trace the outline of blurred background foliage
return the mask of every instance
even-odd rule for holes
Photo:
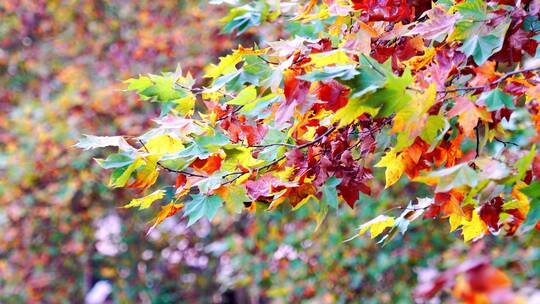
[[[308,216],[307,205],[294,214],[285,209],[270,213],[244,214],[238,217],[220,216],[212,223],[201,222],[187,229],[184,220],[178,217],[169,219],[145,237],[151,214],[117,208],[128,201],[126,190],[110,190],[105,185],[106,179],[91,159],[98,156],[71,147],[83,133],[105,135],[138,135],[148,128],[160,110],[123,91],[122,80],[140,74],[174,69],[177,62],[194,75],[202,73],[203,67],[239,44],[246,46],[286,36],[281,27],[270,25],[250,29],[239,36],[221,33],[219,19],[227,14],[227,7],[210,5],[205,1],[154,0],[150,1],[40,0],[7,0],[0,3],[0,192],[0,303],[81,303],[85,298],[88,303],[112,302],[117,303],[244,303],[295,302],[330,303],[409,303],[421,269],[435,273],[456,267],[471,259],[482,257],[512,278],[512,291],[524,298],[538,297],[540,262],[538,232],[529,233],[526,237],[500,238],[489,237],[473,245],[466,245],[458,238],[448,234],[446,220],[423,221],[430,228],[410,229],[406,236],[381,247],[365,236],[345,243],[358,224],[396,206],[405,205],[403,193],[411,197],[420,190],[405,184],[382,193],[382,184],[372,198],[362,197],[360,208],[354,211],[344,207],[336,214],[330,214],[320,229],[315,231],[316,221]],[[287,24],[287,31],[310,36],[318,30],[315,22],[306,28],[294,23]],[[454,293],[443,293],[438,300],[460,297]]]

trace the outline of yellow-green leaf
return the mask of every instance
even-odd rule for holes
[[[242,59],[240,54],[234,54],[228,55],[224,57],[220,57],[220,61],[218,65],[210,64],[206,69],[206,74],[203,76],[206,78],[214,78],[237,71],[236,66]]]
[[[132,164],[127,167],[125,171],[122,172],[120,176],[117,177],[113,175],[109,183],[109,186],[115,188],[120,187],[124,187],[129,179],[134,170],[145,164],[144,160],[140,158],[137,158]]]
[[[241,91],[240,91],[236,97],[226,103],[226,104],[237,105],[245,105],[255,100],[257,96],[256,87],[252,85],[245,88]]]
[[[128,208],[139,207],[139,209],[145,209],[149,208],[152,204],[154,202],[159,199],[163,198],[165,191],[163,190],[156,190],[156,191],[144,197],[136,199],[132,199],[129,204],[124,205],[123,208]]]

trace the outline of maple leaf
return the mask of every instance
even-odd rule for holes
[[[390,21],[394,22],[401,21],[409,19],[412,12],[410,7],[406,0],[402,0],[394,1],[390,4],[388,1],[370,0],[351,0],[354,9],[366,11],[370,21]]]
[[[452,14],[448,15],[440,6],[435,6],[434,8],[426,12],[427,17],[429,18],[427,22],[424,22],[416,24],[413,29],[409,31],[406,35],[419,35],[427,39],[441,39],[445,35],[447,35],[453,31],[454,25],[459,19],[460,16],[457,14]]]
[[[164,206],[161,207],[161,210],[156,216],[153,220],[154,222],[152,226],[148,229],[147,235],[151,233],[158,225],[166,219],[174,215],[184,207],[184,204],[175,204],[172,200],[168,205]]]
[[[205,174],[210,175],[220,169],[222,162],[222,157],[218,154],[214,154],[206,158],[198,158],[190,164],[190,167],[196,170],[197,171],[207,173]]]
[[[423,124],[427,118],[426,113],[434,104],[436,97],[436,88],[433,83],[423,94],[419,94],[411,101],[409,105],[396,113],[393,124],[392,131],[396,133],[401,132],[407,132],[409,138],[413,138],[420,134],[420,133],[424,128]]]
[[[84,135],[84,137],[80,139],[78,143],[74,145],[74,147],[86,150],[108,147],[113,146],[118,148],[123,151],[133,151],[136,149],[129,145],[126,141],[122,136],[102,136]]]
[[[145,161],[141,158],[136,158],[129,166],[121,167],[116,169],[111,176],[109,184],[110,187],[124,187],[127,183],[133,172],[137,169],[145,164]]]
[[[482,109],[473,104],[468,98],[460,96],[455,99],[455,104],[452,108],[448,113],[448,116],[451,117],[458,115],[458,122],[463,129],[466,136],[472,137],[474,129],[477,125],[480,119],[489,123],[491,120],[490,116]]]
[[[505,107],[509,109],[515,109],[515,106],[510,95],[507,94],[498,89],[495,89],[487,93],[482,94],[479,98],[487,107],[487,111],[495,111]]]
[[[204,76],[204,77],[209,78],[216,78],[220,76],[232,73],[237,71],[236,65],[242,61],[242,57],[238,53],[234,54],[234,53],[224,57],[220,57],[220,61],[218,65],[213,64],[208,67]]]
[[[437,216],[441,213],[445,216],[450,216],[450,220],[452,225],[452,219],[458,218],[460,219],[465,216],[463,209],[461,208],[461,204],[464,198],[464,193],[456,189],[452,189],[451,191],[445,192],[436,192],[434,196],[433,203],[428,208],[425,213],[425,218],[433,218]]]
[[[217,213],[219,209],[223,205],[223,201],[220,197],[216,195],[208,196],[201,194],[191,195],[191,201],[185,203],[184,214],[189,218],[187,226],[191,226],[203,217],[206,217],[210,221],[214,218]]]
[[[343,51],[338,50],[338,51],[325,52],[313,54],[310,55],[311,61],[307,64],[312,65],[316,68],[321,68],[330,65],[348,65],[356,63]]]
[[[426,48],[423,55],[413,57],[403,62],[406,66],[415,71],[423,68],[427,65],[432,62],[433,59],[436,54],[436,50],[432,47],[428,48]]]
[[[484,204],[480,207],[479,215],[482,221],[483,221],[491,228],[496,232],[499,228],[499,222],[500,214],[502,211],[503,201],[501,197],[497,197]]]
[[[392,150],[390,150],[385,154],[375,166],[376,167],[386,167],[385,176],[386,176],[386,180],[385,189],[397,182],[405,170],[405,167],[403,163],[403,155],[399,154]]]
[[[159,157],[154,156],[150,156],[146,158],[147,162],[143,168],[137,171],[135,180],[126,187],[129,188],[139,188],[143,190],[149,187],[155,183],[159,174],[157,167],[157,158]]]
[[[380,215],[375,218],[361,225],[360,224],[358,235],[363,234],[369,230],[371,239],[373,239],[380,235],[385,229],[389,227],[393,227],[395,223],[395,218],[384,215]]]
[[[235,213],[241,213],[244,207],[244,202],[249,202],[250,200],[248,196],[247,197],[247,192],[244,186],[236,185],[226,185],[214,190],[214,193],[218,195],[225,202],[225,206],[230,210]]]
[[[294,115],[296,110],[298,106],[305,102],[308,91],[310,87],[310,82],[302,80],[295,78],[299,75],[293,71],[287,71],[284,75],[284,89],[285,101],[280,105],[275,114],[277,124],[281,124],[287,122]]]
[[[506,32],[510,23],[506,22],[502,23],[490,32],[491,33],[486,35],[478,34],[474,34],[465,40],[461,48],[462,51],[468,56],[472,56],[477,65],[481,65],[486,62],[491,55],[501,50]]]
[[[163,155],[169,153],[174,153],[179,151],[184,148],[183,142],[175,138],[170,135],[160,135],[150,139],[141,150],[145,151],[151,154],[159,155]]]
[[[371,192],[370,188],[366,185],[366,181],[362,175],[360,175],[360,178],[354,178],[348,177],[342,178],[341,183],[336,187],[339,193],[350,207],[354,208],[355,203],[359,197],[359,193],[362,192],[369,195]]]
[[[257,96],[256,88],[252,85],[245,88],[237,94],[237,96],[230,100],[226,102],[226,104],[237,105],[243,106],[255,100]]]
[[[287,182],[283,182],[278,178],[272,175],[267,174],[263,176],[255,181],[249,180],[245,183],[246,187],[247,193],[252,199],[256,200],[260,198],[269,197],[282,190],[288,187],[293,187],[297,186],[297,183]]]
[[[473,79],[468,83],[472,86],[477,86],[486,85],[494,81],[501,76],[501,73],[496,72],[496,61],[486,61],[485,63],[477,67],[473,68],[475,75]]]
[[[463,219],[462,222],[463,227],[462,232],[465,242],[469,242],[469,241],[483,236],[487,229],[486,223],[482,220],[477,212],[473,211],[471,220],[470,221]]]
[[[165,191],[161,190],[157,190],[152,193],[144,197],[136,199],[131,200],[128,204],[124,205],[123,208],[128,208],[139,207],[139,209],[146,209],[150,207],[155,201],[164,197],[165,193]]]

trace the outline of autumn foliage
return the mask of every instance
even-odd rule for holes
[[[370,229],[374,238],[389,228],[384,238],[388,242],[396,229],[404,233],[409,222],[420,217],[447,217],[453,230],[461,227],[466,242],[490,232],[512,235],[520,228],[526,229],[538,221],[536,212],[529,214],[531,200],[535,200],[538,172],[533,166],[537,136],[528,125],[537,126],[537,83],[536,36],[539,6],[534,2],[516,8],[503,3],[489,6],[485,1],[441,2],[428,9],[426,5],[411,6],[404,0],[397,7],[390,1],[332,1],[311,1],[296,12],[293,19],[305,22],[316,19],[325,25],[315,40],[293,34],[288,40],[269,42],[263,47],[240,47],[207,68],[204,80],[198,81],[178,68],[176,72],[144,76],[127,80],[127,89],[137,92],[141,98],[162,104],[161,116],[155,120],[157,127],[136,138],[86,136],[77,146],[84,149],[117,146],[119,152],[97,162],[106,169],[113,169],[110,186],[136,188],[143,191],[155,184],[160,173],[177,175],[174,190],[159,189],[142,198],[132,200],[126,207],[148,208],[158,199],[172,200],[165,210],[169,216],[183,208],[192,224],[204,216],[211,220],[223,204],[236,206],[235,211],[263,209],[271,210],[284,203],[296,210],[305,204],[318,204],[320,222],[330,208],[339,208],[342,201],[353,209],[361,194],[373,194],[374,170],[385,170],[385,188],[390,188],[405,175],[410,182],[426,184],[433,189],[430,198],[412,198],[404,213],[397,217],[383,215],[361,226],[360,232]],[[278,19],[283,12],[269,5],[266,19]],[[519,142],[515,142],[516,133],[529,134]],[[240,15],[231,19],[226,27],[238,21]]]
[[[205,75],[198,80],[179,66],[172,72],[142,75],[125,81],[127,90],[135,92],[142,100],[155,103],[161,114],[154,118],[154,127],[139,136],[84,136],[76,146],[83,149],[113,147],[118,150],[97,161],[102,168],[112,170],[109,185],[133,189],[134,198],[122,207],[157,210],[149,232],[170,216],[185,214],[188,227],[204,218],[211,222],[221,210],[233,213],[262,213],[287,208],[294,211],[310,207],[318,229],[331,211],[346,208],[363,209],[363,198],[381,196],[397,187],[409,189],[400,193],[396,206],[361,224],[350,240],[367,232],[385,246],[399,235],[405,235],[412,222],[427,221],[421,229],[449,229],[429,226],[428,219],[440,218],[468,244],[491,234],[499,238],[527,235],[540,227],[540,171],[536,149],[540,133],[540,106],[538,42],[540,4],[536,1],[436,1],[308,1],[283,5],[262,1],[235,6],[222,21],[224,31],[240,34],[269,22],[290,26],[280,40],[238,47],[205,68]],[[421,284],[414,295],[419,299],[430,299],[445,285],[452,285],[455,297],[473,303],[483,303],[493,291],[507,288],[511,282],[504,274],[482,259],[435,276],[438,285]],[[491,284],[484,284],[478,277],[486,278]],[[161,208],[153,207],[160,200]]]

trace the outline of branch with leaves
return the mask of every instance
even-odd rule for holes
[[[466,242],[479,239],[488,234],[512,235],[530,230],[540,219],[537,205],[540,173],[532,164],[537,161],[536,146],[540,132],[540,80],[538,63],[536,13],[523,6],[521,15],[507,18],[517,8],[475,0],[435,3],[431,9],[415,10],[406,5],[390,8],[378,3],[368,6],[356,1],[317,4],[314,0],[292,12],[266,7],[264,13],[246,3],[246,11],[224,19],[226,30],[242,32],[271,17],[294,14],[289,39],[262,43],[262,47],[238,48],[207,67],[201,87],[193,87],[195,80],[180,69],[173,73],[143,76],[128,80],[128,90],[134,91],[143,99],[159,103],[162,111],[156,127],[138,138],[143,149],[132,148],[123,138],[85,138],[77,145],[82,148],[117,146],[118,152],[99,162],[105,169],[114,169],[110,183],[113,187],[150,188],[157,183],[158,167],[177,174],[174,194],[168,191],[165,200],[182,201],[190,225],[203,217],[212,220],[223,204],[236,205],[237,201],[247,202],[247,212],[259,212],[289,205],[294,211],[309,205],[318,207],[318,227],[329,210],[345,205],[362,208],[361,195],[379,196],[383,191],[401,192],[409,184],[422,183],[433,191],[430,197],[406,199],[414,209],[405,208],[403,214],[395,217],[385,214],[361,226],[360,233],[371,231],[372,237],[381,237],[385,244],[421,217],[448,219],[452,231],[460,230]],[[523,38],[518,48],[510,42],[516,35]]]

